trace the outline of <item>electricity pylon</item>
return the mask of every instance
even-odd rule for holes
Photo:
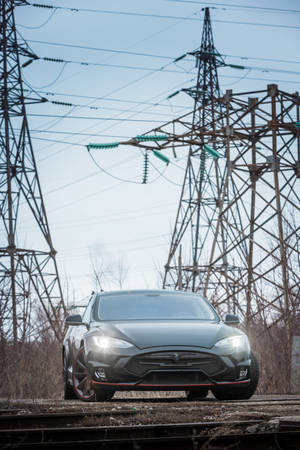
[[[268,86],[265,90],[232,94],[231,89],[221,96],[216,67],[226,65],[214,47],[208,9],[206,9],[201,49],[194,52],[198,67],[197,86],[186,90],[194,99],[195,103],[193,111],[126,142],[90,146],[91,149],[116,147],[121,144],[135,146],[168,160],[165,155],[169,150],[175,154],[188,148],[188,158],[179,205],[164,274],[163,288],[202,291],[219,309],[235,311],[249,324],[257,319],[264,320],[268,325],[282,319],[290,336],[300,307],[300,229],[299,225],[300,205],[299,183],[300,173],[300,98],[298,93],[288,93],[281,90],[274,84]]]
[[[14,7],[26,5],[26,1],[18,0],[1,0],[1,22],[0,26],[1,38],[0,48],[1,70],[0,87],[1,91],[0,142],[0,208],[1,218],[0,259],[0,308],[1,332],[16,343],[33,325],[30,321],[30,310],[39,303],[56,337],[61,340],[63,336],[61,313],[65,309],[55,256],[56,252],[53,246],[34,155],[26,114],[25,103],[38,103],[41,99],[25,98],[23,88],[20,57],[30,58],[23,65],[36,58],[24,41],[18,42],[14,16]],[[19,241],[29,239],[24,235],[21,239],[18,231],[25,221],[31,226],[36,226],[35,243],[38,249]]]
[[[213,45],[208,9],[206,10],[202,44],[199,51],[194,52],[199,69],[196,88],[186,90],[195,100],[195,106],[193,111],[148,132],[123,144],[138,146],[146,151],[164,152],[169,149],[174,153],[182,149],[190,149],[179,204],[163,281],[163,288],[202,291],[217,307],[239,313],[247,323],[259,318],[270,323],[283,319],[290,329],[300,306],[300,228],[298,224],[300,209],[299,183],[300,173],[300,98],[298,93],[288,93],[280,90],[277,85],[269,85],[266,90],[233,94],[231,90],[227,90],[225,95],[220,94],[217,73],[217,65],[225,65]]]
[[[212,100],[217,104],[222,104],[223,112],[215,116],[212,122],[197,130],[194,125],[195,110],[139,136],[118,144],[133,145],[149,152],[164,154],[169,151],[178,152],[187,148],[196,148],[200,141],[207,153],[206,158],[208,163],[204,169],[199,168],[202,184],[198,202],[192,195],[180,201],[187,203],[184,226],[176,219],[183,231],[176,240],[178,259],[173,258],[173,267],[168,259],[164,284],[164,288],[192,290],[191,280],[198,279],[194,292],[202,290],[216,306],[228,308],[240,314],[248,323],[257,318],[265,318],[268,324],[284,318],[286,324],[291,324],[300,308],[300,155],[300,94],[281,91],[276,84],[271,84],[264,90],[234,94],[228,89],[224,96]],[[195,267],[193,259],[189,264],[190,252],[183,253],[185,248],[191,249],[191,234],[187,232],[194,213],[196,217],[200,209],[200,263]],[[198,116],[204,115],[207,105],[202,105],[195,111]],[[209,155],[217,153],[221,157],[212,159]],[[189,193],[193,194],[195,187],[191,184]]]
[[[191,137],[196,139],[196,145],[190,145],[189,153],[183,185],[169,253],[166,266],[163,287],[167,287],[197,291],[201,288],[201,268],[199,264],[200,259],[203,255],[203,248],[206,239],[202,239],[208,233],[203,230],[204,223],[202,218],[204,214],[209,220],[213,220],[212,205],[219,207],[215,199],[221,198],[223,185],[217,182],[220,175],[217,161],[207,162],[207,153],[204,147],[207,139],[202,131],[214,132],[216,121],[222,120],[224,107],[222,103],[214,101],[220,97],[217,67],[226,65],[214,45],[209,9],[205,7],[205,13],[201,45],[199,49],[192,53],[196,59],[196,67],[198,67],[197,82],[194,88],[184,89],[194,100],[194,109],[191,130]],[[190,244],[184,248],[187,263],[184,263],[182,253],[184,236],[189,235]],[[225,248],[226,232],[223,228],[219,241],[220,247]],[[207,181],[206,165],[210,164],[210,179]],[[211,148],[216,150],[216,146],[213,141]]]
[[[197,59],[198,75],[196,88],[186,90],[195,100],[190,136],[198,141],[196,146],[191,144],[179,205],[164,276],[163,287],[204,292],[217,305],[226,304],[228,310],[241,311],[248,323],[256,312],[271,304],[274,308],[284,298],[285,312],[288,313],[291,291],[295,294],[296,284],[288,285],[288,274],[293,268],[287,262],[287,239],[291,242],[299,235],[299,229],[287,230],[287,215],[299,207],[299,197],[291,199],[294,195],[293,184],[299,175],[299,153],[297,157],[285,140],[279,128],[273,133],[268,168],[274,168],[274,188],[270,194],[267,207],[263,206],[263,213],[259,210],[264,194],[262,190],[262,172],[268,172],[264,163],[258,162],[261,157],[256,146],[256,141],[264,140],[268,132],[262,132],[271,116],[274,122],[278,121],[275,111],[279,108],[279,101],[283,105],[291,98],[288,111],[293,111],[295,123],[299,115],[298,96],[291,97],[279,91],[276,86],[269,86],[266,94],[268,100],[258,100],[255,93],[246,101],[241,97],[234,98],[229,90],[223,98],[219,89],[217,66],[225,65],[214,46],[208,8],[206,8],[201,47],[195,54]],[[277,231],[269,239],[269,248],[257,238],[265,233],[264,224],[269,222],[271,216],[274,221],[270,228],[277,227]],[[258,293],[263,279],[264,288],[272,290],[277,301],[271,302]],[[205,149],[209,145],[220,153],[221,158],[208,161]],[[266,278],[266,272],[274,277],[280,260],[281,272],[279,285]],[[287,187],[281,177],[288,170],[292,171],[288,195],[283,194]],[[245,185],[239,170],[249,171],[250,180]],[[283,169],[276,163],[284,152],[287,165]],[[290,139],[295,139],[298,132],[295,124],[289,124],[291,132]],[[282,113],[278,123],[292,120],[290,115]],[[299,250],[288,253],[294,256],[299,263]],[[265,252],[261,263],[256,253],[261,253],[263,247]],[[231,134],[237,125],[242,129],[235,135]],[[272,110],[267,111],[267,101],[273,105]],[[248,129],[246,119],[252,125]],[[260,115],[259,107],[265,111]],[[265,217],[265,209],[270,210]],[[236,120],[231,124],[234,114]],[[237,111],[240,106],[242,115]],[[262,147],[268,145],[262,141]]]

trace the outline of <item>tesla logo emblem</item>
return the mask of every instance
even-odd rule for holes
[[[174,356],[173,357],[175,362],[178,362],[180,358],[179,354],[178,353],[174,353]]]

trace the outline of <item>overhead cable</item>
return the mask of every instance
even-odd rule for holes
[[[29,26],[21,24],[17,24],[18,27],[21,27],[27,29],[35,30],[43,28],[46,24],[48,24],[50,20],[51,20],[55,13],[56,13],[57,9],[54,9],[52,13],[49,16],[46,21],[45,21],[41,24],[37,26]]]
[[[145,183],[132,180],[126,179],[121,178],[109,172],[101,166],[98,163],[92,155],[90,151],[88,151],[88,153],[94,163],[102,172],[111,177],[119,181],[127,183],[136,184],[140,185]],[[157,177],[150,181],[147,181],[147,184],[153,183],[158,180],[162,175],[163,177],[163,173],[160,173]]]
[[[60,43],[54,42],[34,40],[27,40],[27,42],[56,46],[71,48],[75,48],[87,50],[91,50],[105,52],[126,54],[135,56],[139,56],[166,59],[176,61],[178,58],[174,56],[170,56],[137,52],[132,52],[120,50],[104,48],[84,46],[75,44]],[[242,55],[235,55],[220,53],[220,56],[244,59],[257,60],[276,62],[289,63],[296,64],[300,64],[300,61],[288,60],[284,60],[272,58],[255,57]],[[187,51],[186,56],[186,60],[190,61],[194,61],[194,58],[192,59],[188,57],[189,55]]]
[[[67,115],[69,116],[64,116],[52,114],[38,114],[30,113],[26,115],[28,116],[35,117],[42,117],[57,118],[70,119],[91,120],[115,121],[130,122],[136,122],[157,123],[161,123],[161,121],[157,120],[137,119],[131,119],[127,118],[123,119],[104,117],[99,117],[91,116],[93,117],[83,116],[73,116]]]
[[[57,6],[49,5],[33,4],[28,2],[28,6],[29,5],[36,7],[54,8],[74,12],[86,12],[106,14],[115,15],[132,16],[139,17],[149,17],[161,19],[181,20],[194,21],[198,22],[203,20],[203,17],[195,18],[196,17],[177,16],[154,14],[141,13],[133,12],[119,11],[107,10],[103,10],[80,8],[72,8]],[[255,26],[259,26],[275,28],[294,29],[300,29],[299,26],[286,25],[278,24],[272,24],[252,22],[234,21],[230,21],[224,20],[214,19],[214,22],[230,24],[234,24]]]
[[[109,64],[103,63],[85,62],[79,61],[67,60],[59,58],[39,57],[37,59],[52,63],[75,64],[85,65],[104,66],[116,68],[139,70],[150,71],[158,71],[162,70],[165,72],[186,74],[188,72],[183,70],[182,71],[166,69],[166,66],[159,68],[143,67],[139,66],[119,65]],[[282,69],[270,68],[255,66],[248,66],[232,64],[227,64],[227,63],[223,66],[235,69],[247,69],[265,72],[274,72],[292,74],[299,75],[300,72],[296,71],[291,71]]]
[[[283,9],[279,8],[272,8],[268,7],[254,6],[239,4],[218,3],[214,2],[204,2],[192,0],[168,0],[169,2],[173,2],[191,4],[206,5],[219,6],[231,8],[231,7],[235,8],[244,9],[250,9],[267,12],[274,12],[279,13],[277,12],[283,13],[281,12],[292,13],[300,13],[300,10]]]

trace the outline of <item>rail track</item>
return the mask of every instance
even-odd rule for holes
[[[113,411],[77,412],[42,414],[4,414],[0,415],[0,430],[19,429],[42,428],[79,426],[83,421],[93,421],[103,417],[130,416],[134,415],[137,411],[134,409],[121,409],[123,410]]]
[[[196,402],[178,401],[178,399],[121,399],[111,402],[85,404],[75,401],[66,402],[62,401],[57,402],[45,401],[38,402],[22,401],[11,402],[5,409],[0,402],[0,449],[66,449],[70,448],[114,450],[124,449],[141,450],[155,449],[206,450],[215,449],[254,450],[300,450],[300,396],[294,397],[282,397],[254,398],[248,401],[234,401],[220,402],[210,398]],[[196,419],[192,423],[171,423],[163,424],[157,423],[143,424],[142,420],[162,421],[171,415],[172,411],[179,422],[192,416]],[[214,411],[219,420],[206,420]],[[52,412],[39,412],[43,408]],[[199,417],[207,418],[199,421]],[[166,416],[161,416],[163,411]]]
[[[243,450],[253,449],[260,450],[276,449],[293,450],[299,450],[300,438],[300,429],[291,424],[282,424],[284,428],[274,431],[251,433],[247,433],[247,428],[259,425],[259,421],[245,422],[237,421],[235,422],[221,422],[163,425],[159,425],[108,427],[72,427],[28,429],[0,430],[0,440],[2,448],[35,449],[59,449],[70,448],[93,449],[129,449],[138,450],[171,448],[175,450],[180,449],[189,449],[194,450],[204,448],[208,449],[219,448],[227,448]]]

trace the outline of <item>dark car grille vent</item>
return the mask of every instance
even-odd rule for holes
[[[138,376],[143,376],[150,371],[155,371],[183,369],[190,370],[201,370],[208,375],[212,375],[219,372],[224,369],[224,365],[221,360],[217,356],[206,353],[199,352],[179,351],[158,352],[139,355],[131,358],[126,367],[128,371]]]

